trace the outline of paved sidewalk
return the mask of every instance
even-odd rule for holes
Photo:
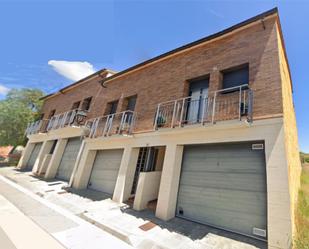
[[[57,241],[45,231],[26,216],[13,205],[5,198],[0,194],[0,234],[0,243],[1,247],[6,249],[10,248],[15,249],[42,249],[40,248],[49,249],[64,249],[64,247]]]
[[[7,235],[0,226],[0,243],[2,247],[3,245],[3,248],[10,249],[16,249],[15,245],[13,243]]]
[[[250,238],[200,224],[182,219],[176,217],[168,222],[160,220],[154,216],[153,212],[149,210],[139,211],[135,211],[127,205],[117,203],[111,200],[110,196],[100,192],[87,189],[81,190],[68,189],[65,192],[62,188],[66,186],[66,183],[55,179],[48,181],[31,176],[31,172],[20,172],[12,168],[0,168],[0,174],[20,185],[44,199],[61,207],[67,211],[84,219],[131,245],[135,248],[142,249],[199,249],[254,249],[258,248],[267,249],[267,243]],[[141,226],[145,226],[150,229],[141,229]]]
[[[0,175],[0,194],[4,196],[8,201],[25,215],[25,216],[42,229],[64,245],[65,248],[80,249],[97,249],[101,248],[108,249],[128,249],[132,247],[104,231],[76,216],[64,209],[53,204],[48,201],[41,198],[30,191],[5,178]],[[16,237],[13,242],[23,238],[38,244],[40,235],[35,230],[29,229],[22,229],[21,225],[20,228],[23,233],[19,233],[20,236]],[[10,228],[12,229],[20,226],[20,221],[12,222],[9,220],[5,220],[6,228]],[[40,248],[49,249],[47,246],[40,244]],[[37,248],[29,246],[27,247],[16,247],[19,248]],[[55,249],[62,248],[54,246]]]

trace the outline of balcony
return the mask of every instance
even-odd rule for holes
[[[121,112],[103,116],[88,120],[87,121],[85,126],[90,130],[88,137],[91,138],[104,137],[108,137],[114,135],[128,135],[132,134],[133,128],[135,124],[136,118],[136,113],[132,111],[123,111],[125,112]]]
[[[80,126],[84,124],[84,120],[87,115],[85,112],[77,109],[73,109],[75,110],[66,111],[68,112],[58,114],[52,117],[49,122],[47,126],[47,131],[54,130],[61,128],[63,128],[69,126]]]
[[[42,119],[44,120],[39,120],[28,124],[27,129],[26,127],[25,135],[27,136],[39,133],[43,133],[47,131],[46,130],[49,120],[47,119]]]
[[[58,114],[54,116],[49,119],[39,120],[35,122],[31,123],[29,123],[26,129],[25,134],[26,136],[41,133],[45,133],[52,130],[56,130],[62,128],[70,126],[78,127],[83,125],[85,123],[84,121],[87,115],[85,112],[77,109],[73,110]]]
[[[240,86],[216,91],[209,97],[202,96],[196,97],[187,97],[171,101],[160,103],[157,108],[155,120],[154,129],[182,127],[195,124],[206,125],[213,125],[220,121],[233,120],[244,120],[250,123],[252,122],[253,92],[248,87],[248,85],[242,85]]]

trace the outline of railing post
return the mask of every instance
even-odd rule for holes
[[[96,120],[98,119],[93,119],[93,121],[90,120],[86,121],[85,126],[86,128],[88,125],[89,122],[90,124],[89,130],[90,128],[89,137],[89,138],[93,138],[94,134],[95,124],[96,126]]]
[[[239,96],[239,119],[241,122],[241,107],[242,93],[242,88],[240,85]]]
[[[109,122],[107,135],[109,136],[113,125],[113,121],[115,116],[115,113],[113,114],[112,115]]]
[[[136,116],[134,112],[133,112],[130,118],[131,118],[130,123],[129,129],[128,133],[131,134],[132,134],[133,127],[135,126],[135,122]]]
[[[63,118],[62,125],[61,123],[61,128],[65,127],[66,120],[68,115],[68,112],[66,112]]]
[[[160,108],[160,104],[158,104],[155,118],[154,129],[155,131],[157,129],[157,125],[158,119]]]
[[[246,92],[244,89],[243,94],[243,113],[241,114],[247,114],[245,113],[246,111]]]
[[[97,131],[98,126],[100,121],[100,118],[97,118],[96,120],[95,118],[95,122],[93,132],[92,137],[96,137]]]
[[[118,132],[116,133],[120,134],[123,128],[124,119],[125,115],[126,112],[124,112],[126,111],[122,112],[121,119]]]
[[[41,129],[42,124],[42,120],[39,120],[38,123],[37,130],[36,128],[36,133],[39,133]]]
[[[183,126],[182,125],[183,119],[184,107],[186,98],[183,98],[182,100],[182,104],[180,118],[179,127]]]
[[[76,110],[72,110],[74,111],[70,111],[70,117],[69,121],[68,126],[70,126],[74,124],[74,119],[76,114]]]
[[[216,104],[216,100],[217,92],[214,93],[213,101],[213,105],[212,118],[212,124],[214,124],[215,112]]]
[[[173,110],[173,112],[171,124],[171,128],[174,128],[175,117],[176,113],[177,100],[175,100]]]
[[[51,118],[48,122],[47,127],[47,131],[49,131],[50,130],[53,123],[53,117],[51,117]]]
[[[52,128],[52,129],[56,129],[59,118],[59,116],[58,114],[55,118]]]
[[[253,91],[249,90],[248,95],[248,116],[247,118],[248,122],[252,123],[253,121]]]
[[[110,116],[111,115],[107,115],[106,118],[105,124],[103,129],[102,136],[104,137],[107,130],[109,120]]]
[[[204,97],[202,100],[202,114],[201,121],[201,125],[204,125],[204,119],[205,113],[206,99],[208,98]]]

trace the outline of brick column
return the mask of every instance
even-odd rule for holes
[[[163,169],[161,177],[158,199],[156,211],[156,217],[157,217],[163,220],[168,220],[174,217],[176,208],[178,190],[182,159],[183,150],[183,146],[181,146],[174,144],[170,144],[172,145],[167,145],[164,160]]]

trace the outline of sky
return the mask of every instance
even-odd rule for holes
[[[292,76],[294,91],[294,101],[296,112],[300,146],[301,150],[309,153],[309,95],[309,50],[308,46],[309,38],[309,1],[305,0],[301,1],[294,0],[286,1],[256,1],[252,0],[242,1],[195,1],[167,0],[163,1],[145,0],[132,1],[118,0],[111,1],[99,0],[0,0],[0,99],[4,98],[9,89],[16,88],[41,88],[45,93],[50,93],[98,70],[104,68],[120,71],[136,64],[185,44],[219,31],[274,7],[278,7]]]

